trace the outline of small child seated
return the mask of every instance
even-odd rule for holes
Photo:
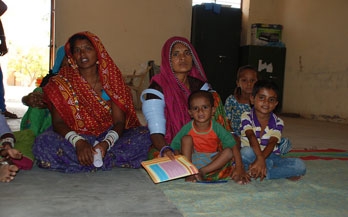
[[[225,102],[224,108],[225,108],[226,115],[230,122],[232,130],[233,130],[233,134],[238,144],[240,145],[241,123],[241,117],[244,112],[250,112],[251,108],[250,102],[250,98],[252,95],[253,86],[258,79],[258,72],[253,66],[249,65],[244,65],[246,66],[241,66],[238,70],[236,84],[237,86],[233,94],[228,97]],[[283,137],[279,142],[279,148],[282,155],[287,153],[292,149],[292,145],[289,139]]]
[[[224,106],[227,118],[230,120],[231,128],[232,126],[233,133],[239,136],[240,132],[241,115],[245,112],[251,110],[250,101],[250,97],[252,92],[253,86],[258,79],[258,73],[256,69],[249,65],[246,65],[239,68],[237,74],[236,87],[234,93],[229,96],[226,100]]]
[[[58,74],[59,70],[63,67],[68,66],[68,62],[67,58],[65,54],[64,46],[61,46],[57,51],[57,53],[54,65],[52,69],[43,79],[39,87],[35,88],[34,91],[25,96],[22,97],[22,101],[24,105],[28,106],[28,109],[24,115],[21,121],[20,126],[20,130],[30,129],[37,136],[44,132],[46,129],[52,125],[52,121],[51,114],[46,105],[44,101],[44,96],[42,88],[47,84],[50,78]]]
[[[266,80],[259,80],[254,85],[252,93],[251,102],[254,105],[250,112],[243,112],[241,119],[241,153],[244,166],[252,177],[256,179],[258,178],[262,181],[264,178],[269,179],[287,178],[293,180],[298,180],[305,174],[306,170],[305,164],[301,159],[295,158],[285,158],[281,157],[281,151],[279,146],[279,142],[281,139],[281,135],[284,124],[282,120],[273,113],[278,103],[279,89],[274,82]]]
[[[194,119],[184,126],[174,138],[171,145],[176,154],[180,153],[193,163],[199,170],[199,174],[187,177],[186,181],[196,182],[197,181],[212,181],[225,180],[231,178],[235,181],[241,184],[245,184],[250,181],[250,177],[244,170],[241,159],[240,153],[232,134],[215,121],[212,119],[215,112],[214,99],[211,93],[207,91],[200,90],[193,93],[189,97],[188,101],[189,114]],[[231,162],[233,157],[236,162]]]

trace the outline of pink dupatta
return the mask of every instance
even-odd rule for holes
[[[193,65],[192,70],[187,74],[190,76],[200,80],[203,82],[207,82],[207,79],[201,63],[195,50],[191,43],[185,38],[176,36],[171,38],[166,41],[162,49],[162,60],[160,68],[160,73],[156,75],[151,79],[161,86],[164,95],[165,101],[166,134],[165,137],[166,142],[169,144],[177,133],[185,124],[189,122],[191,118],[188,113],[188,104],[187,106],[188,97],[191,93],[189,89],[186,88],[184,84],[177,80],[171,66],[171,51],[173,47],[176,43],[180,43],[185,45],[191,50],[193,61]]]

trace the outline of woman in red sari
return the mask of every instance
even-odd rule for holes
[[[151,143],[147,128],[141,126],[134,109],[131,92],[122,79],[122,74],[105,49],[99,38],[90,32],[80,32],[70,37],[65,47],[66,52],[70,66],[63,67],[56,76],[52,78],[47,85],[43,88],[45,99],[52,115],[52,127],[36,138],[33,151],[39,167],[66,172],[74,172],[89,171],[98,169],[93,165],[94,155],[100,150],[103,160],[102,170],[108,170],[115,166],[120,167],[140,168],[141,162],[147,158],[148,147]]]

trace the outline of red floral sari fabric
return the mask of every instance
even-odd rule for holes
[[[69,41],[65,44],[65,49],[69,62],[72,65],[62,68],[59,72],[57,76],[53,77],[50,81],[43,89],[49,108],[55,107],[58,112],[67,125],[78,133],[89,135],[98,135],[105,131],[112,126],[111,102],[106,101],[99,96],[82,76],[80,76],[77,66],[74,61],[71,54]],[[102,84],[103,89],[114,103],[123,111],[126,113],[126,123],[125,128],[128,129],[132,127],[140,126],[134,107],[130,90],[124,82],[122,78],[122,74],[105,49],[99,38],[95,35],[89,32],[80,32],[79,34],[86,35],[95,48],[98,58],[98,66],[99,78]]]

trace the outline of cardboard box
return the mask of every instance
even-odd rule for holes
[[[268,44],[272,44],[276,43],[281,42],[282,33],[282,29],[283,29],[282,25],[276,24],[267,24],[255,23],[257,24],[252,24],[251,29],[251,45],[256,45],[267,46]]]

